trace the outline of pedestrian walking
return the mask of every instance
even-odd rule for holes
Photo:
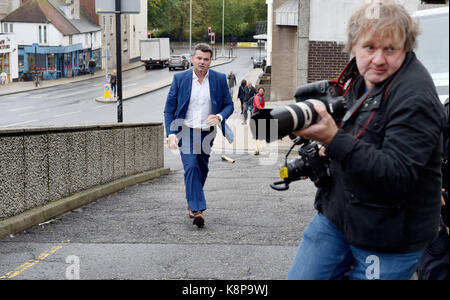
[[[193,67],[194,68],[175,75],[165,104],[164,113],[165,127],[168,138],[168,147],[173,150],[180,149],[180,154],[184,169],[184,178],[186,197],[188,207],[189,217],[193,218],[193,224],[200,228],[204,226],[205,221],[203,213],[207,208],[203,188],[209,171],[208,167],[211,149],[217,131],[215,126],[220,124],[220,128],[226,137],[228,132],[225,121],[232,114],[234,107],[228,88],[226,75],[213,70],[209,69],[212,57],[212,50],[208,44],[199,44],[194,48]]]
[[[252,105],[253,98],[256,94],[257,93],[255,87],[253,87],[251,82],[249,80],[245,89],[244,114],[244,120],[242,124],[242,125],[246,124],[248,116],[249,109]]]
[[[228,81],[228,85],[231,97],[233,98],[234,86],[237,84],[236,77],[233,73],[231,69],[230,72],[228,76],[227,77]]]
[[[244,102],[246,99],[246,94],[245,90],[247,85],[247,81],[245,79],[241,81],[241,84],[238,91],[238,99],[240,100],[241,108],[241,114],[244,114]]]
[[[257,113],[265,107],[265,102],[264,97],[265,89],[262,87],[261,86],[258,90],[257,94],[255,95],[253,99],[252,112],[253,114]],[[255,147],[256,147],[254,155],[259,155],[259,142],[258,138],[256,138],[255,143]]]
[[[110,80],[111,88],[114,94],[114,97],[116,97],[116,90],[117,80],[117,76],[115,71],[114,70],[110,77]]]
[[[89,62],[88,67],[89,65],[89,70],[91,75],[94,75],[95,71],[96,63],[94,59],[92,57],[91,60]]]

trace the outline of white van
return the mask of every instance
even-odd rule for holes
[[[422,32],[418,37],[418,46],[415,52],[419,60],[423,63],[430,73],[436,86],[441,102],[444,103],[449,96],[449,6],[440,8],[430,9],[418,11],[413,14],[414,18],[418,19]]]

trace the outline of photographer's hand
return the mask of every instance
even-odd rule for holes
[[[315,104],[314,107],[320,118],[318,122],[304,129],[298,131],[292,132],[297,136],[301,136],[308,139],[320,142],[326,145],[330,143],[336,134],[338,130],[338,128],[334,120],[331,116],[327,111],[325,107]]]

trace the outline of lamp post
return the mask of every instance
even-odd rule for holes
[[[222,58],[224,55],[224,1],[226,0],[223,0],[223,4],[222,17]]]
[[[190,0],[190,23],[189,40],[189,52],[192,56],[192,0]]]

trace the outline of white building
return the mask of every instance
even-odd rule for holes
[[[147,39],[148,15],[147,0],[140,0],[141,4],[140,5],[140,14],[134,14],[130,15],[130,22],[129,33],[130,31],[129,37],[130,61],[136,60],[140,60],[140,45],[139,41],[143,39]]]
[[[122,64],[132,63],[140,60],[140,55],[139,40],[147,38],[147,23],[148,15],[147,0],[140,0],[140,14],[123,14],[121,17],[122,60]],[[102,66],[105,67],[107,62],[106,61],[105,51],[108,47],[109,60],[108,58],[108,67],[112,69],[116,67],[116,20],[114,15],[110,14],[98,14],[99,18],[98,23],[102,27],[103,35],[103,46],[104,44]]]
[[[86,13],[78,8],[66,5],[66,1],[62,0],[29,0],[2,19],[1,24],[2,32],[14,34],[18,47],[18,60],[19,78],[31,71],[42,73],[44,79],[51,79],[61,77],[75,76],[83,72],[90,59],[94,57],[99,67],[101,63],[101,29],[87,17]]]

